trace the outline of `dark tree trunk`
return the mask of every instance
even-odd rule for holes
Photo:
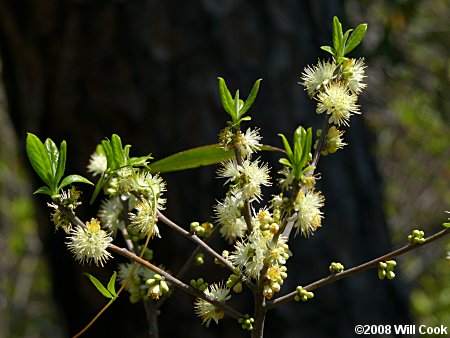
[[[216,76],[223,76],[231,87],[247,94],[256,78],[263,77],[260,94],[251,113],[254,124],[260,126],[265,143],[279,145],[277,133],[291,134],[299,123],[320,128],[321,121],[298,82],[301,68],[323,56],[318,46],[329,43],[332,15],[342,15],[342,4],[335,1],[243,1],[239,0],[165,1],[138,0],[130,1],[38,0],[16,1],[0,0],[0,39],[9,109],[22,143],[27,131],[58,140],[67,139],[69,147],[68,163],[70,172],[84,173],[88,157],[99,141],[115,132],[126,142],[133,145],[132,153],[141,155],[151,152],[158,158],[186,148],[214,142],[226,119],[220,107]],[[350,145],[336,155],[321,159],[319,169],[322,173],[321,187],[327,198],[324,226],[310,241],[298,237],[290,244],[295,256],[289,264],[289,281],[286,291],[326,275],[330,261],[339,261],[351,266],[389,250],[389,238],[381,207],[380,181],[370,151],[370,141],[361,116],[352,118],[352,128],[345,134]],[[307,304],[292,304],[269,313],[266,323],[266,337],[350,337],[356,324],[408,323],[407,303],[401,280],[379,282],[374,270],[318,290],[313,301]],[[80,274],[83,269],[100,275],[97,269],[77,267],[65,249],[62,233],[53,233],[46,214],[41,220],[42,240],[53,269],[55,296],[64,310],[69,334],[77,332],[101,306],[102,300]],[[215,175],[212,168],[164,176],[169,182],[167,214],[185,226],[194,220],[206,220],[222,183],[212,183]],[[191,298],[176,292],[163,308],[160,318],[161,337],[237,336],[243,334],[238,325],[227,319],[217,328],[204,329],[193,315]],[[122,297],[85,336],[138,337],[146,335],[145,311],[142,307],[127,305],[126,297]],[[175,272],[193,246],[163,228],[162,240],[155,241],[155,259]],[[212,270],[210,281],[223,276]],[[279,168],[274,160],[273,170]],[[80,215],[86,219],[89,212]]]

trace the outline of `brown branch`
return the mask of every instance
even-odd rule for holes
[[[447,228],[427,238],[423,244],[410,244],[362,264],[339,273],[333,274],[312,283],[302,288],[308,291],[311,291],[318,288],[337,281],[341,279],[346,278],[369,269],[378,267],[379,262],[383,262],[404,254],[433,242],[438,239],[450,234],[450,228]],[[267,303],[267,310],[275,308],[289,301],[293,300],[296,295],[298,294],[296,290],[287,294],[272,301]]]
[[[167,281],[171,283],[176,287],[189,294],[193,296],[204,300],[210,303],[219,308],[227,314],[235,319],[239,319],[243,317],[243,315],[237,311],[230,307],[224,303],[218,301],[208,296],[204,293],[184,283],[170,274],[138,256],[124,248],[121,248],[113,244],[109,244],[109,249],[139,264],[159,274],[164,277]]]
[[[181,227],[169,219],[160,212],[158,210],[158,219],[170,227],[178,232],[186,238],[201,246],[204,251],[215,258],[217,258],[221,264],[223,264],[226,268],[234,273],[236,269],[231,262],[226,259],[219,254],[203,241],[196,235],[192,234]],[[243,282],[252,290],[255,290],[255,285],[247,278],[243,278]]]
[[[244,201],[243,212],[245,221],[246,221],[248,233],[250,234],[251,233],[253,229],[251,211],[251,207],[250,203],[246,198]],[[242,167],[243,163],[242,157],[237,147],[234,147],[234,151],[237,164]]]

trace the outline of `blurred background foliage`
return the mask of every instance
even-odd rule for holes
[[[450,210],[450,148],[448,88],[450,84],[449,35],[450,0],[392,1],[345,1],[348,22],[354,25],[361,22],[369,23],[368,35],[364,43],[367,57],[369,86],[362,103],[365,118],[371,126],[378,166],[384,180],[385,210],[395,246],[403,244],[408,233],[417,227],[429,234],[436,231],[447,217],[443,210]],[[42,249],[38,238],[30,189],[16,140],[6,113],[4,95],[0,92],[0,244],[4,254],[0,255],[0,337],[62,337],[64,329],[52,298],[50,280],[45,262],[40,255]],[[450,326],[450,264],[445,260],[447,240],[442,240],[433,245],[400,259],[403,275],[411,287],[411,306],[417,323]]]
[[[448,91],[450,84],[450,24],[450,0],[424,0],[420,1],[354,1],[349,3],[347,12],[355,23],[363,17],[369,25],[366,47],[367,52],[369,93],[366,97],[366,116],[376,140],[375,147],[378,164],[384,183],[386,217],[391,229],[394,246],[404,243],[406,234],[417,228],[423,229],[428,234],[437,231],[448,216],[443,212],[450,209],[450,103]],[[449,245],[448,239],[444,239],[431,247],[399,259],[403,268],[403,275],[413,289],[410,294],[411,306],[417,323],[433,326],[442,324],[450,327],[450,276],[449,261],[445,259]]]

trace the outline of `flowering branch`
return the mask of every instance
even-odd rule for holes
[[[121,248],[113,244],[109,244],[109,249],[153,271],[162,276],[178,288],[187,293],[193,296],[204,300],[209,303],[210,303],[224,311],[228,315],[236,319],[242,318],[244,316],[242,314],[225,304],[216,300],[213,298],[208,296],[204,293],[184,283],[163,270],[154,265],[131,252],[124,248]]]
[[[202,247],[204,251],[215,258],[229,270],[233,272],[237,269],[230,262],[215,251],[208,245],[196,235],[189,232],[184,229],[169,219],[160,212],[158,210],[158,218],[164,223],[170,227],[178,232],[186,238],[192,241]],[[255,285],[247,278],[243,277],[243,281],[250,289],[255,290]]]
[[[302,288],[307,291],[311,291],[328,284],[333,283],[341,279],[346,278],[358,273],[377,267],[380,262],[384,262],[433,242],[449,234],[450,232],[450,228],[446,228],[427,238],[420,245],[412,243],[362,264],[341,272],[334,274],[330,274],[329,276],[316,281]],[[272,301],[267,303],[267,309],[273,309],[285,303],[293,300],[298,293],[297,291],[293,291]]]

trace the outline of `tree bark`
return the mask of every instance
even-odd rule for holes
[[[321,121],[303,89],[297,84],[302,67],[324,56],[318,47],[330,43],[332,16],[343,12],[342,3],[333,1],[244,1],[240,0],[164,1],[139,0],[131,1],[40,0],[17,1],[0,0],[0,48],[5,70],[4,79],[12,118],[23,145],[27,131],[59,141],[68,140],[68,173],[84,173],[88,158],[102,138],[118,133],[125,142],[133,145],[132,154],[143,155],[151,152],[156,159],[190,147],[216,142],[218,133],[225,125],[226,115],[221,109],[216,77],[223,76],[233,91],[238,87],[245,96],[257,78],[263,78],[260,93],[251,112],[252,123],[260,127],[266,144],[281,145],[276,133],[291,135],[299,124],[320,128]],[[290,245],[295,257],[288,263],[289,281],[282,286],[286,292],[326,275],[331,261],[340,261],[346,266],[352,266],[390,249],[388,232],[382,211],[382,195],[363,115],[352,118],[350,130],[345,134],[349,146],[335,155],[320,159],[318,170],[323,174],[319,185],[327,197],[324,225],[312,239],[295,238]],[[401,279],[390,282],[380,282],[373,271],[320,289],[313,301],[303,304],[290,304],[267,314],[265,337],[350,337],[356,324],[396,324],[408,322],[406,295]],[[81,271],[88,269],[90,273],[101,274],[97,269],[77,266],[66,251],[62,234],[51,231],[47,216],[48,210],[42,210],[42,236],[53,271],[56,298],[64,309],[70,335],[76,333],[99,308],[102,300],[81,276]],[[165,175],[168,182],[168,216],[187,227],[192,220],[206,220],[223,189],[214,179],[214,169],[203,168],[199,170]],[[243,334],[238,324],[225,319],[219,327],[201,328],[199,319],[193,319],[192,299],[176,292],[162,309],[159,328],[161,336],[203,336],[229,337]],[[129,305],[124,296],[86,336],[145,337],[148,331],[142,307]],[[162,228],[162,239],[152,243],[156,259],[175,273],[194,248],[176,234]],[[225,277],[213,266],[207,276],[209,283]],[[83,219],[93,214],[85,201]],[[279,168],[277,162],[269,157],[274,172]],[[39,205],[46,206],[42,198]]]

